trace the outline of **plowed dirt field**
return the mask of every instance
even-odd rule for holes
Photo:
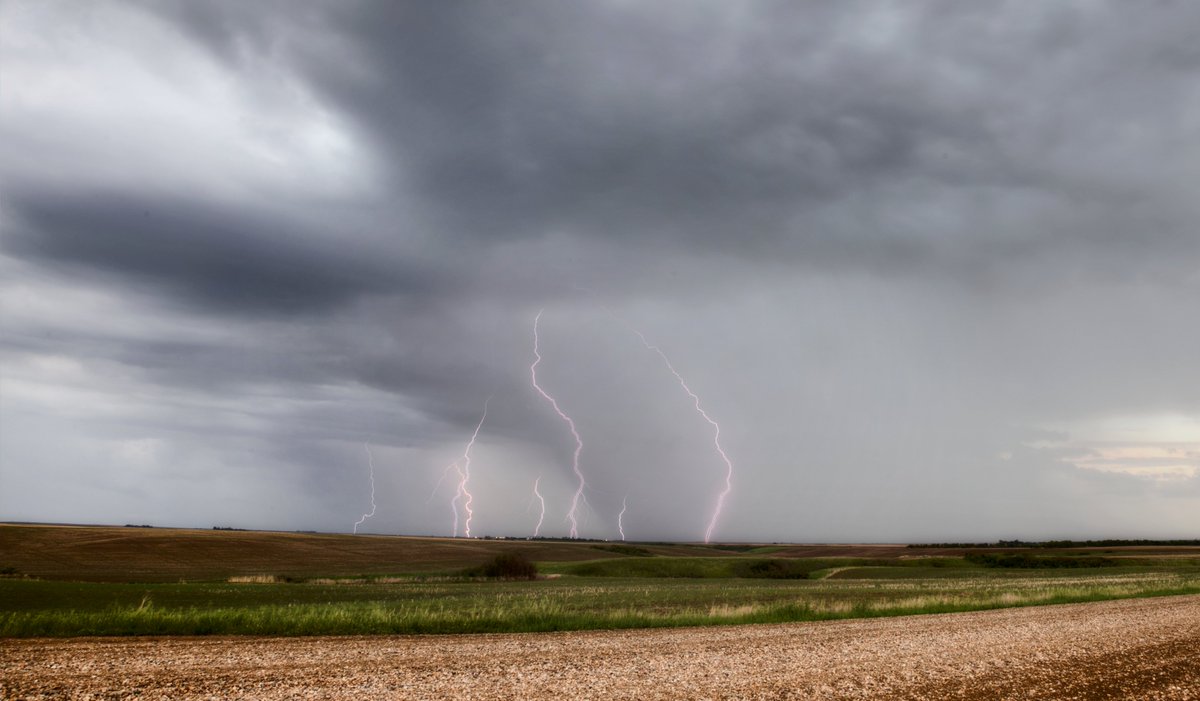
[[[608,632],[414,637],[0,640],[0,699],[555,699],[1156,699],[1200,699],[1200,596],[1189,596],[956,614],[799,624]]]

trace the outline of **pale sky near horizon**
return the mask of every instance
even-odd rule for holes
[[[577,512],[579,536],[617,538],[617,513],[629,539],[727,540],[829,542],[1200,536],[1200,96],[1200,4],[1095,2],[554,2],[88,2],[10,0],[0,5],[0,519],[348,531],[372,509],[367,444],[374,459],[375,510],[361,532],[447,535],[467,520],[453,468],[489,404],[471,455],[472,535],[531,535],[539,516],[534,481],[547,502],[542,535],[567,535],[576,480],[570,430],[531,383],[534,319],[540,309],[538,381],[577,425],[585,487]],[[718,515],[727,468],[694,401],[635,330],[663,351],[713,421],[734,470]]]

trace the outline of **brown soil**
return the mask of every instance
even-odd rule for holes
[[[577,561],[620,556],[597,548],[597,543],[360,535],[126,527],[0,524],[0,567],[14,567],[19,574],[46,579],[122,582],[176,582],[180,580],[219,580],[234,576],[262,574],[300,577],[445,572],[481,564],[503,552],[518,552],[535,561]],[[665,555],[690,556],[716,556],[729,554],[702,546],[683,544],[655,549]]]
[[[208,698],[291,699],[779,699],[1200,699],[1200,595],[956,614],[823,623],[641,631],[469,636],[317,638],[224,638],[0,640],[0,699],[201,699]]]

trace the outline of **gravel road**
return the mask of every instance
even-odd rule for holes
[[[0,699],[556,699],[1127,699],[1200,699],[1200,595],[955,614],[820,623],[609,632],[413,637],[0,640]]]

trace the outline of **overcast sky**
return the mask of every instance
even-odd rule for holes
[[[1200,533],[1200,166],[1200,2],[578,2],[71,2],[7,0],[0,12],[0,519],[348,531],[371,509],[370,447],[375,469],[375,511],[360,532],[450,535],[455,525],[455,469],[489,401],[471,456],[472,535],[531,535],[539,518],[535,479],[547,503],[542,535],[568,534],[575,443],[566,424],[532,385],[534,319],[540,309],[538,382],[578,427],[586,488],[577,513],[580,536],[615,539],[619,524],[635,539],[715,540],[922,541],[1076,537],[1197,537]],[[637,331],[665,354],[714,422],[733,469],[721,513],[715,513],[727,479],[712,425]]]

